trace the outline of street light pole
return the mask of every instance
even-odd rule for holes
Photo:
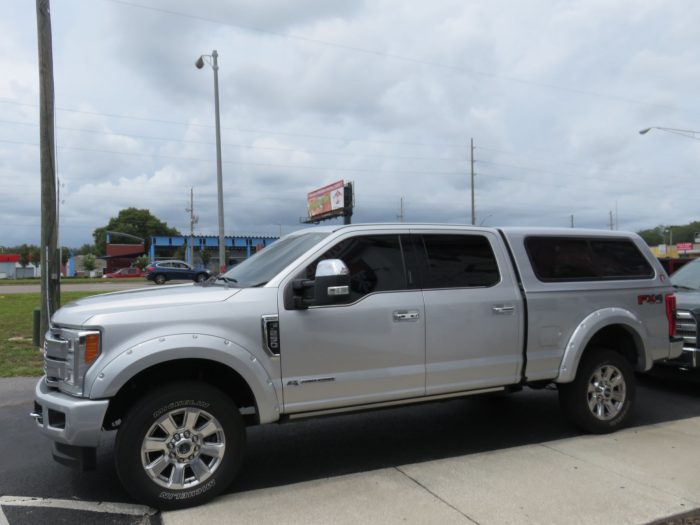
[[[471,224],[474,225],[476,224],[475,197],[474,178],[475,175],[474,170],[474,142],[472,137],[470,143],[470,150],[471,182]]]
[[[220,121],[219,93],[218,78],[218,54],[216,50],[213,50],[211,55],[203,55],[194,63],[199,70],[204,66],[204,57],[209,57],[213,60],[211,64],[214,74],[215,112],[216,144],[217,176],[218,206],[219,238],[219,272],[223,274],[226,270],[224,222],[223,193],[222,168],[221,144]]]

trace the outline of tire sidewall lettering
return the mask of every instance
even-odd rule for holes
[[[158,418],[165,413],[169,411],[175,410],[179,408],[190,407],[195,406],[200,408],[205,409],[209,408],[210,403],[204,401],[186,400],[182,400],[178,401],[172,402],[160,408],[152,413],[153,420]]]
[[[216,480],[214,477],[202,486],[192,490],[180,492],[161,491],[158,497],[165,500],[169,501],[176,500],[183,500],[199,496],[203,494],[212,488],[216,485]]]

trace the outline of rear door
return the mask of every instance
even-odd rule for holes
[[[430,395],[518,383],[522,362],[523,304],[512,272],[507,254],[496,234],[488,231],[438,233],[427,231],[416,233],[413,237],[420,263],[426,320],[426,393]]]

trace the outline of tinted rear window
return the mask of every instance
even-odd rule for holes
[[[534,270],[538,278],[543,281],[578,281],[616,279],[645,279],[654,277],[654,271],[632,240],[623,239],[566,237],[530,237],[525,240],[525,246]]]

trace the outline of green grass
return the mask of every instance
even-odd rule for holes
[[[93,284],[102,284],[113,283],[123,281],[137,281],[139,278],[127,279],[108,279],[99,277],[91,278],[77,278],[65,277],[61,279],[61,284],[84,284],[88,283]],[[25,285],[31,284],[40,285],[41,281],[40,278],[28,278],[24,279],[4,279],[0,280],[0,291],[2,286]]]
[[[14,294],[3,294],[0,287],[0,377],[27,376],[39,376],[43,374],[42,352],[32,344],[32,329],[33,309],[40,306],[41,298],[40,293]],[[61,296],[62,304],[90,295],[95,295],[95,292],[63,292]]]

